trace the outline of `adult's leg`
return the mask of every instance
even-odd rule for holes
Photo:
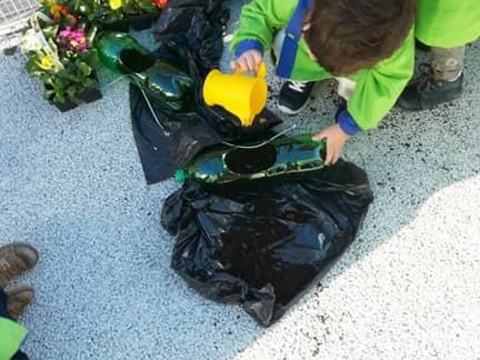
[[[436,47],[431,47],[432,57],[432,65],[433,75],[435,79],[439,80],[443,80],[449,82],[455,81],[460,78],[463,68],[465,46],[456,47],[448,49]]]

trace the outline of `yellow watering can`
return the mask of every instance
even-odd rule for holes
[[[265,106],[267,98],[267,83],[265,78],[267,71],[266,65],[262,62],[255,77],[243,74],[241,70],[237,70],[233,73],[227,74],[215,69],[208,74],[205,80],[203,88],[203,94],[205,103],[209,106],[217,105],[222,107],[239,118],[243,126],[251,126],[255,116],[261,112]]]

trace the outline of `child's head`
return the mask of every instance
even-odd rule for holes
[[[415,0],[315,0],[312,9],[305,20],[304,37],[312,54],[320,65],[332,74],[338,76],[352,73],[363,68],[370,68],[380,61],[391,56],[396,49],[400,46],[408,34],[414,22],[416,9]]]

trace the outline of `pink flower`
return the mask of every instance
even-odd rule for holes
[[[86,38],[84,30],[80,28],[78,29],[71,29],[71,27],[66,27],[64,30],[60,31],[59,36],[63,45],[71,51],[75,52],[79,52],[87,50],[89,46],[89,40]]]

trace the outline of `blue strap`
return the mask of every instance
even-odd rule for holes
[[[294,13],[288,24],[285,32],[285,36],[282,47],[276,70],[277,75],[284,78],[290,78],[293,69],[300,40],[302,36],[302,30],[306,11],[311,7],[313,0],[300,0]]]

